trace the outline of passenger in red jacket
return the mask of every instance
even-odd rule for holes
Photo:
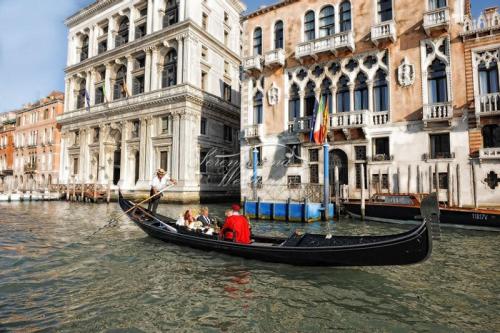
[[[227,217],[223,227],[220,231],[220,235],[223,239],[228,240],[233,240],[235,233],[236,235],[235,242],[245,244],[251,243],[251,235],[250,226],[248,220],[243,216],[239,215],[240,206],[235,204],[236,205],[232,205],[232,215]]]

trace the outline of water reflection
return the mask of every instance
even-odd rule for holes
[[[424,264],[405,267],[326,268],[305,268],[265,263],[180,247],[150,238],[127,221],[90,239],[85,238],[119,209],[114,205],[93,206],[55,202],[0,204],[0,330],[29,331],[43,330],[68,332],[119,331],[145,332],[184,331],[232,332],[239,331],[324,331],[328,330],[365,331],[369,327],[379,331],[483,331],[490,332],[498,330],[499,288],[498,284],[500,251],[498,247],[499,234],[447,229],[442,232],[442,241],[435,243],[433,257]],[[295,229],[340,234],[383,234],[402,231],[412,227],[343,220],[337,223],[297,225],[278,222],[252,222],[254,232],[285,235]],[[162,206],[160,212],[174,216],[186,207]],[[225,206],[210,206],[212,212],[222,215]]]

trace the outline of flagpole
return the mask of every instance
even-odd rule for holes
[[[323,142],[324,166],[324,183],[323,204],[325,211],[325,220],[328,221],[330,217],[329,215],[330,199],[329,174],[329,146],[327,133],[328,133],[328,120],[329,115],[328,100],[328,96],[326,97],[325,106],[323,112],[323,121],[322,136],[321,138]]]

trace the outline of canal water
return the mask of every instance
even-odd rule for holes
[[[165,244],[149,237],[126,220],[117,227],[98,234],[91,239],[85,239],[119,210],[117,205],[92,205],[47,202],[43,203],[0,203],[0,331],[41,332],[287,332],[491,332],[500,331],[500,233],[443,229],[441,241],[435,242],[432,258],[423,264],[405,267],[305,268],[257,262]],[[275,222],[251,222],[255,232],[284,235],[295,229],[342,234],[383,234],[397,232],[412,227],[370,223],[346,219],[337,223],[300,225]],[[161,206],[161,212],[175,217],[186,207],[178,206]],[[223,216],[223,206],[210,206],[215,215]]]

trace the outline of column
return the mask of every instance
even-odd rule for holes
[[[305,92],[306,91],[302,90],[299,92],[300,100],[300,116],[301,118],[304,117],[305,113]]]
[[[190,1],[180,1],[179,4],[179,17],[178,15],[179,22],[180,22],[184,21],[187,15],[186,16],[187,10],[187,3]]]
[[[145,62],[145,92],[149,92],[149,91],[153,90],[151,86],[151,71],[152,67],[151,56],[151,49],[147,48],[142,51],[144,51],[146,55]]]
[[[113,18],[109,18],[108,23],[108,33],[107,46],[107,50],[110,50],[114,48],[114,42],[115,24],[115,19]]]
[[[106,65],[105,78],[104,87],[105,85],[105,101],[110,103],[111,99],[112,88],[111,83],[111,75],[113,66],[111,63],[107,63]]]
[[[88,33],[89,41],[88,58],[90,58],[94,56],[94,40],[95,36],[94,35],[94,26],[91,26],[89,29],[89,35]]]
[[[130,13],[129,16],[129,42],[131,42],[135,40],[135,21],[136,17],[135,13],[135,9],[133,6],[129,8]]]
[[[171,152],[172,163],[171,178],[178,180],[179,178],[179,153],[181,141],[179,130],[180,128],[180,114],[173,114],[172,137],[172,154]],[[183,145],[184,147],[184,142]]]
[[[336,97],[337,89],[334,85],[331,89],[332,109],[331,107],[330,113],[337,113],[337,108]]]
[[[59,171],[59,176],[58,183],[62,184],[65,183],[66,177],[66,168],[67,166],[65,162],[67,153],[66,150],[66,137],[65,133],[61,133],[60,150]]]
[[[374,111],[373,94],[373,80],[369,80],[367,81],[368,93],[368,107],[370,112],[372,112]]]
[[[95,105],[95,73],[96,75],[95,69],[92,68],[89,72],[88,77],[89,84],[89,88],[90,90],[88,91],[90,98],[90,104],[91,106]]]
[[[146,141],[145,146],[146,144],[145,165],[145,169],[146,171],[145,178],[148,182],[151,181],[154,172],[155,162],[154,164],[155,159],[155,155],[153,151],[152,142],[151,138],[153,131],[153,118],[154,117],[150,116],[145,119],[146,124],[145,129],[146,127],[146,132],[145,137]]]
[[[88,134],[88,132],[87,128],[81,128],[80,131],[80,142],[79,165],[78,169],[79,168],[77,177],[77,181],[80,183],[84,183],[86,180],[86,171],[85,173],[87,159],[86,158],[85,149],[87,145],[87,141],[86,138]]]
[[[92,77],[91,70],[85,72],[86,74],[86,85],[85,87],[86,91],[89,95],[90,98],[91,90],[91,85]],[[86,97],[84,98],[85,100],[84,107],[87,108],[87,106],[88,106]],[[92,105],[92,103],[89,104]]]
[[[153,32],[160,30],[162,28],[161,25],[162,21],[160,16],[159,13],[160,7],[159,9],[159,4],[160,0],[154,0],[153,3],[153,13],[152,18],[153,16],[152,26]]]
[[[108,130],[106,125],[100,125],[99,146],[99,157],[98,161],[99,161],[97,168],[98,168],[98,176],[97,174],[98,183],[102,184],[106,184],[105,174],[106,172],[106,155],[104,141],[104,137],[107,136],[107,132]]]
[[[72,35],[68,35],[68,44],[67,49],[68,47],[67,56],[67,66],[71,66],[73,64],[74,58],[75,49],[74,48],[74,36]]]
[[[184,63],[183,59],[184,49],[184,38],[182,37],[178,37],[177,40],[177,57],[178,61],[177,66],[177,81],[179,84],[184,83],[184,75],[183,77],[184,69]]]
[[[75,100],[75,91],[74,85],[75,87],[75,78],[71,78],[70,80],[70,84],[68,102],[68,110],[71,111],[76,109]]]
[[[126,84],[129,96],[126,97],[131,97],[133,94],[133,80],[132,73],[134,62],[134,58],[131,56],[127,56],[127,67]]]
[[[147,20],[146,27],[146,32],[147,34],[151,34],[153,29],[153,0],[148,0]]]
[[[122,188],[123,188],[126,183],[127,178],[129,170],[128,169],[128,153],[126,148],[127,132],[127,121],[123,121],[119,124],[121,124],[121,144],[120,151],[121,149],[120,171],[120,180],[118,185]]]
[[[158,80],[158,55],[159,51],[157,47],[153,47],[151,53],[152,53],[151,58],[151,83],[150,81],[151,87],[151,91],[153,91],[159,89]]]
[[[188,117],[186,113],[180,115],[179,134],[179,141],[182,142],[182,149],[179,150],[179,164],[178,162],[179,168],[178,172],[179,174],[179,178],[180,185],[185,186],[188,176],[189,172],[188,167],[188,163],[189,149],[191,148],[190,141],[190,136],[192,133],[188,134],[189,130],[188,123]]]
[[[64,113],[68,113],[69,109],[70,101],[69,102],[70,96],[70,78],[66,77],[65,80],[65,92],[64,109]]]
[[[139,148],[140,152],[139,159],[139,181],[144,183],[147,178],[146,173],[146,145],[147,125],[146,120],[147,119],[143,118],[140,121],[140,139]]]
[[[350,83],[348,84],[349,88],[350,104],[350,110],[348,111],[352,111],[355,110],[354,103],[354,87],[355,89],[354,83]]]

